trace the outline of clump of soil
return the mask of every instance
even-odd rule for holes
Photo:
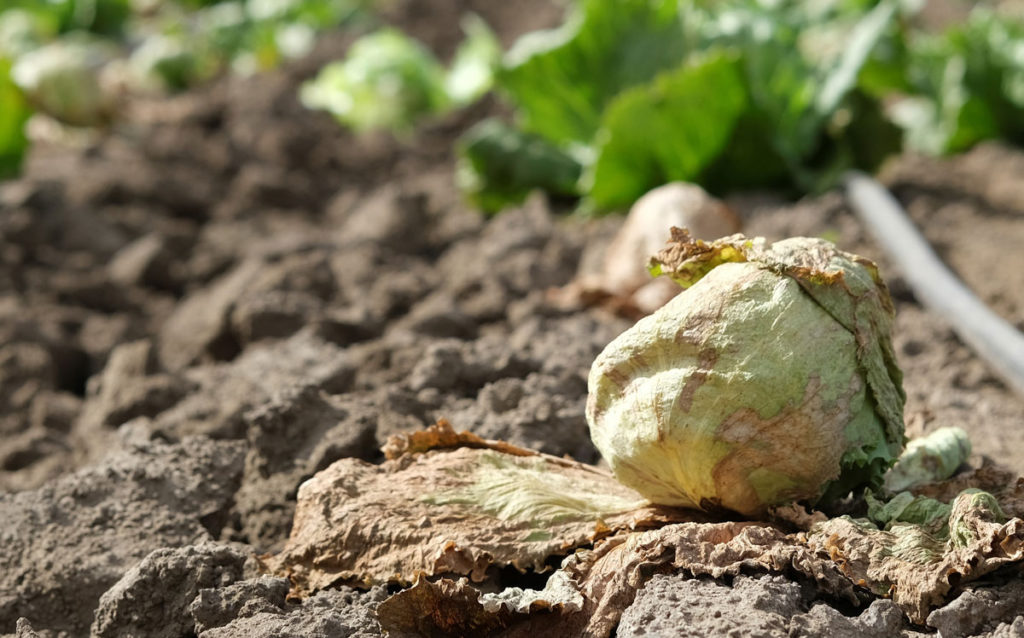
[[[346,49],[350,34],[329,36],[310,59],[252,79],[227,79],[178,98],[133,104],[124,124],[87,148],[36,147],[21,179],[0,185],[0,477],[0,634],[39,635],[270,636],[379,636],[373,610],[387,591],[330,590],[298,603],[285,600],[286,581],[258,575],[253,555],[279,550],[289,533],[298,485],[339,458],[355,457],[376,463],[387,436],[448,418],[458,429],[587,462],[598,462],[583,416],[589,363],[629,322],[598,309],[557,308],[548,301],[547,289],[566,284],[606,246],[621,221],[566,218],[540,195],[490,221],[467,209],[453,186],[452,142],[464,128],[502,107],[491,100],[427,125],[411,140],[354,136],[297,103],[296,86]],[[881,260],[898,302],[897,346],[909,393],[908,416],[912,434],[951,424],[967,428],[978,450],[1024,474],[1024,406],[933,316],[923,310],[834,193],[795,204],[750,197],[732,200],[751,236],[830,235],[844,248]],[[948,162],[907,158],[891,166],[885,177],[950,263],[997,311],[1024,327],[1024,228],[1018,175],[1024,153],[990,145]],[[666,606],[753,591],[783,591],[792,608],[759,610],[778,631],[910,631],[884,604],[842,613],[778,577],[731,582],[692,581],[678,576],[654,579],[624,618],[620,635],[643,635],[647,614],[670,624]],[[472,9],[490,21],[506,44],[525,31],[559,22],[560,8],[535,0],[523,4],[394,2],[386,16],[446,56],[459,39],[457,15]],[[995,594],[967,592],[931,624],[959,635],[1020,631],[1019,605],[998,605],[1020,594],[992,588]],[[1006,610],[983,626],[963,624],[979,605]],[[747,610],[722,604],[723,629]],[[750,595],[752,609],[768,594]]]

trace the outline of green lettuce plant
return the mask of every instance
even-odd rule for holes
[[[652,188],[670,181],[695,181],[715,191],[761,187],[780,187],[812,192],[830,186],[844,169],[854,166],[870,168],[900,145],[899,130],[883,117],[879,96],[868,89],[888,72],[886,52],[898,41],[900,11],[896,1],[803,3],[734,1],[717,3],[669,2],[662,0],[580,0],[560,28],[526,35],[509,51],[497,76],[497,89],[515,107],[516,123],[525,132],[542,136],[580,165],[580,179],[574,189],[588,212],[623,209]],[[487,181],[490,170],[483,166],[477,183],[494,190],[487,199],[494,208],[518,202],[519,195],[502,200],[502,183]]]
[[[100,76],[102,67],[112,56],[112,51],[104,42],[83,37],[56,40],[21,56],[12,67],[11,76],[30,102],[39,110],[67,124],[82,126],[100,125],[108,121],[113,111],[113,96],[102,87]]]
[[[450,69],[446,69],[422,44],[395,29],[385,28],[360,38],[350,48],[346,58],[326,65],[314,80],[303,84],[300,98],[308,108],[327,110],[341,123],[357,131],[386,129],[399,133],[408,133],[423,118],[472,102],[490,89],[493,77],[493,69],[500,55],[500,47],[493,33],[479,17],[469,14],[462,22],[466,37],[457,52]]]
[[[358,131],[385,128],[408,132],[422,116],[439,111],[447,105],[448,97],[444,90],[444,69],[422,45],[394,29],[384,29],[359,39],[351,47],[345,60],[330,64],[322,69],[316,79],[304,85],[301,91],[302,102],[309,108],[326,110],[340,122]]]

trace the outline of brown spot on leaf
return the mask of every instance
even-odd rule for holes
[[[741,513],[753,515],[764,511],[766,505],[747,478],[753,468],[769,468],[792,479],[799,487],[790,494],[779,494],[780,501],[814,498],[820,495],[810,492],[807,486],[822,486],[839,475],[841,457],[845,449],[845,427],[849,419],[849,396],[833,402],[825,402],[820,395],[821,381],[813,376],[809,381],[802,401],[797,405],[787,406],[774,416],[763,419],[754,409],[741,409],[725,419],[719,429],[719,439],[730,444],[732,450],[714,467],[713,474],[717,494]],[[852,395],[861,388],[859,377],[855,376],[847,394]]]
[[[695,393],[705,382],[717,361],[719,356],[716,349],[708,347],[701,350],[698,356],[697,365],[694,373],[689,376],[681,389],[676,401],[677,408],[684,413],[688,413],[691,409]]]

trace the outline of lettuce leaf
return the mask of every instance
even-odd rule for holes
[[[21,92],[10,78],[10,62],[0,58],[0,179],[15,175],[19,169],[24,154],[28,146],[28,142],[25,132],[25,125],[32,112]]]
[[[627,207],[651,188],[672,181],[694,181],[729,141],[734,127],[748,105],[748,97],[736,56],[716,55],[661,74],[650,83],[624,91],[612,101],[603,115],[601,129],[597,135],[597,159],[585,182],[589,205],[603,210]]]
[[[327,110],[340,122],[358,131],[386,128],[400,132],[410,130],[421,117],[440,111],[448,105],[449,97],[445,91],[443,67],[425,47],[397,30],[387,28],[362,37],[351,46],[346,59],[326,65],[315,79],[303,84],[300,95],[303,104],[310,108]]]
[[[649,81],[662,71],[678,66],[683,60],[687,51],[678,5],[675,0],[582,0],[564,25],[556,30],[531,33],[519,40],[506,57],[504,70],[499,74],[498,84],[517,108],[520,121],[524,129],[539,134],[560,145],[589,144],[600,126],[605,107],[623,90]]]
[[[671,3],[654,0],[582,1],[561,28],[527,35],[508,53],[497,84],[515,107],[519,126],[561,148],[584,167],[579,190],[584,197],[583,210],[602,211],[626,208],[647,190],[671,180],[697,181],[714,192],[745,188],[794,186],[803,192],[831,186],[842,171],[853,166],[869,169],[900,144],[898,132],[882,115],[878,96],[859,86],[862,70],[870,68],[875,85],[891,74],[893,52],[900,53],[897,0],[812,3]],[[876,49],[889,50],[888,66],[874,61]]]
[[[471,203],[486,213],[496,213],[506,206],[521,203],[532,190],[541,189],[551,194],[572,197],[579,194],[577,185],[582,168],[575,159],[541,136],[525,132],[493,118],[482,121],[464,134],[457,143],[458,161],[455,179],[460,189]]]
[[[475,14],[467,14],[462,21],[462,28],[466,36],[456,51],[445,80],[446,91],[454,104],[469,104],[490,90],[493,84],[495,70],[500,63],[502,52],[500,42],[485,21]]]
[[[984,139],[1001,137],[1018,142],[1024,141],[1024,41],[1024,21],[996,14],[988,10],[976,9],[967,21],[938,36],[920,36],[910,41],[907,80],[912,95],[892,108],[893,119],[906,129],[907,143],[913,149],[934,154],[959,152]]]

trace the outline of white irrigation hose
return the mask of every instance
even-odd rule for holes
[[[919,301],[942,317],[967,345],[973,348],[1006,383],[1024,398],[1024,335],[990,309],[960,281],[938,257],[890,192],[873,178],[857,172],[850,172],[844,178],[848,202],[901,272]]]

